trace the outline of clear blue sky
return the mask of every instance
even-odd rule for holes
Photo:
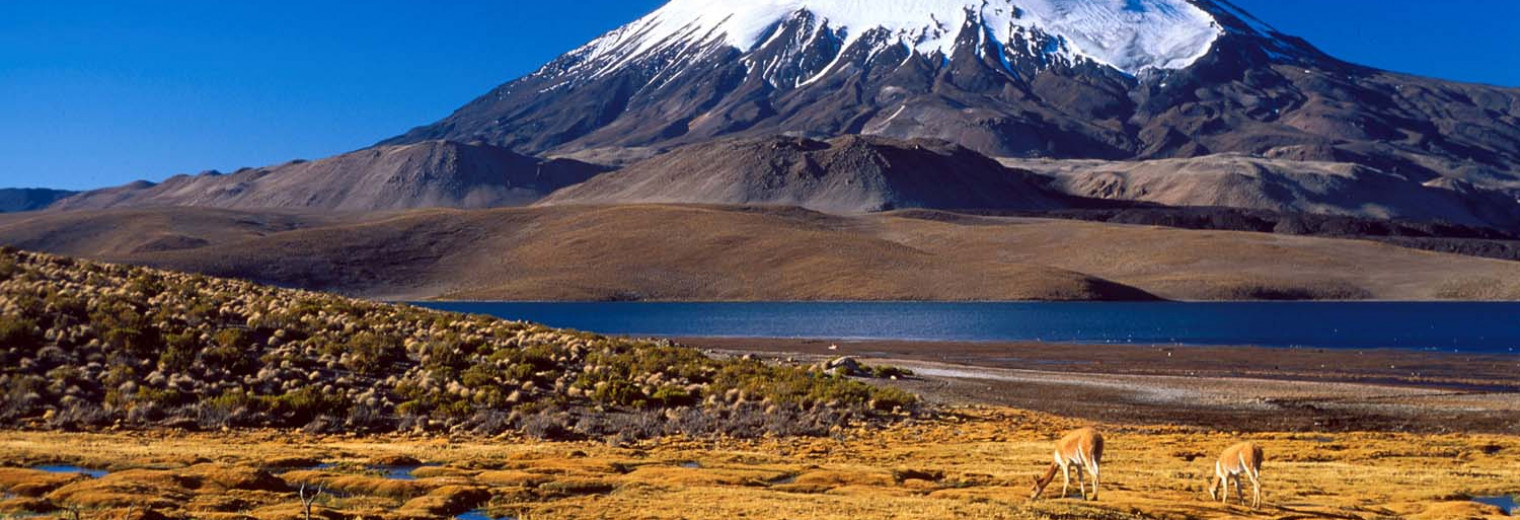
[[[39,186],[84,189],[211,169],[229,170],[351,151],[441,117],[469,100],[610,29],[658,7],[660,0],[364,0],[0,0],[0,186]],[[1520,87],[1520,37],[1512,26],[1520,19],[1520,0],[1235,0],[1240,5],[1287,32],[1300,35],[1333,54],[1357,62],[1405,72]]]

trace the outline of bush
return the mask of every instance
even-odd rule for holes
[[[194,366],[200,349],[198,343],[198,339],[193,332],[184,332],[164,336],[165,347],[158,360],[158,364],[161,369],[166,369],[177,372],[184,371]]]
[[[260,402],[264,411],[276,418],[281,426],[305,426],[321,416],[344,417],[348,412],[348,403],[340,396],[330,395],[313,386],[307,386],[280,396],[260,398]]]
[[[118,301],[93,310],[90,314],[90,320],[94,326],[103,331],[102,338],[124,362],[133,362],[152,355],[161,344],[157,330],[143,312],[126,302]]]
[[[16,258],[7,253],[2,257],[0,257],[0,282],[7,281],[11,279],[23,271],[17,264]]]
[[[200,356],[201,363],[208,368],[225,370],[234,375],[245,375],[256,371],[257,360],[254,355],[254,340],[247,331],[239,329],[223,329],[214,336],[212,346],[203,350]]]
[[[17,348],[28,351],[33,351],[41,345],[42,335],[38,333],[37,326],[34,321],[4,314],[0,319],[0,347]]]
[[[540,413],[529,416],[523,423],[521,427],[523,433],[541,440],[557,441],[562,440],[574,440],[574,435],[566,417],[550,413]]]
[[[392,365],[404,359],[405,351],[398,339],[391,336],[383,336],[370,332],[364,332],[354,335],[343,345],[341,353],[348,353],[350,361],[347,368],[362,375],[372,376],[386,373]]]

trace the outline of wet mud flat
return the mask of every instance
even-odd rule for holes
[[[728,355],[750,354],[781,362],[809,363],[836,356],[852,356],[872,365],[888,364],[914,370],[916,377],[884,382],[920,393],[931,402],[952,405],[982,404],[1014,407],[1097,421],[1173,425],[1234,431],[1371,431],[1431,433],[1476,432],[1520,434],[1520,355],[1384,350],[1349,350],[1224,347],[1081,345],[1034,343],[790,340],[685,338],[682,343]]]

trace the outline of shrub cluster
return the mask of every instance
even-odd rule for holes
[[[274,427],[373,432],[407,430],[494,433],[516,429],[544,437],[642,436],[678,433],[749,435],[821,434],[849,422],[881,419],[915,406],[916,397],[898,390],[867,385],[840,375],[769,365],[753,360],[717,360],[672,343],[613,338],[479,316],[464,315],[137,267],[103,264],[5,249],[0,251],[0,424],[62,429],[163,426],[185,428]]]

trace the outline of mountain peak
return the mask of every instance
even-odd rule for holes
[[[964,28],[977,27],[983,37],[1009,46],[1017,41],[1034,42],[1036,34],[1051,37],[1042,51],[1072,59],[1085,58],[1132,75],[1150,69],[1183,69],[1207,54],[1224,29],[1209,13],[1185,0],[896,0],[888,2],[877,0],[673,0],[660,9],[587,45],[581,50],[582,64],[606,73],[656,53],[694,54],[717,45],[750,51],[786,34],[782,29],[787,21],[801,15],[815,18],[814,30],[805,38],[834,37],[845,50],[872,33],[874,45],[907,47],[921,54],[950,56]]]

